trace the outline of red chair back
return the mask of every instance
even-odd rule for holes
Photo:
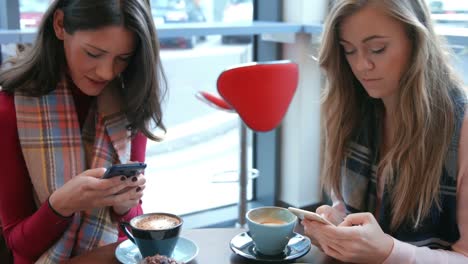
[[[217,81],[217,88],[219,93],[227,103],[233,107],[247,126],[252,130],[264,132],[269,131],[277,127],[283,118],[290,104],[298,84],[299,73],[297,64],[289,61],[274,61],[266,63],[254,63],[241,65],[227,70],[221,73]]]

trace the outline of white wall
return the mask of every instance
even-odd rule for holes
[[[299,85],[292,103],[283,122],[281,142],[281,178],[279,198],[282,201],[297,207],[302,207],[319,202],[321,198],[319,175],[320,145],[320,92],[323,82],[317,62],[311,58],[316,55],[318,36],[312,36],[305,34],[297,34],[295,43],[283,45],[283,55],[285,59],[289,59],[299,64],[300,74]],[[327,0],[285,0],[283,21],[308,24],[315,23],[322,23],[326,12]]]

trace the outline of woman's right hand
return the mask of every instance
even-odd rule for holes
[[[105,171],[105,168],[97,168],[88,170],[74,177],[54,192],[53,192],[49,198],[50,206],[57,212],[63,216],[70,216],[75,212],[115,205],[128,199],[126,192],[120,193],[119,192],[128,187],[135,187],[138,183],[131,180],[131,178],[121,177],[114,177],[110,179],[101,179]]]

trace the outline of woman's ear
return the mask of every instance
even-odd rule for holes
[[[53,25],[56,37],[61,40],[64,40],[64,34],[65,30],[63,24],[64,14],[62,10],[58,9],[54,12],[53,23]]]

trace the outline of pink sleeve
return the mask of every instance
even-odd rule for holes
[[[131,156],[130,160],[132,161],[145,162],[145,156],[147,139],[144,135],[139,132],[131,142]],[[113,215],[114,220],[118,222],[122,222],[123,221],[128,222],[134,217],[142,214],[143,212],[141,205],[142,202],[141,199],[139,205],[136,206],[129,210],[126,214],[121,216],[116,214]],[[121,241],[125,240],[127,238],[125,234],[119,229],[119,236],[118,240]]]
[[[132,139],[131,146],[131,156],[130,160],[133,161],[143,162],[145,161],[146,147],[147,140],[146,136],[139,132],[138,132],[134,138]]]
[[[462,127],[459,148],[459,173],[457,183],[457,222],[460,234],[460,238],[457,242],[451,246],[453,251],[443,250],[432,250],[427,247],[417,247],[408,243],[405,243],[394,239],[394,247],[391,253],[384,263],[386,264],[401,263],[437,263],[441,264],[448,263],[452,264],[461,263],[468,263],[468,179],[466,175],[468,172],[468,115],[466,115]]]
[[[33,190],[22,154],[17,133],[16,120],[16,115],[14,107],[13,97],[0,91],[0,129],[1,133],[0,142],[2,149],[0,152],[0,168],[2,168],[0,175],[0,220],[4,233],[5,240],[8,246],[13,252],[15,259],[35,261],[41,255],[60,237],[69,224],[70,219],[61,217],[57,215],[52,211],[47,202],[37,209],[34,202],[33,194]]]
[[[419,247],[394,239],[394,246],[391,253],[383,263],[384,264],[417,263],[424,263],[453,264],[464,264],[468,263],[468,257],[460,253],[455,251],[443,250],[434,250],[427,247]]]

